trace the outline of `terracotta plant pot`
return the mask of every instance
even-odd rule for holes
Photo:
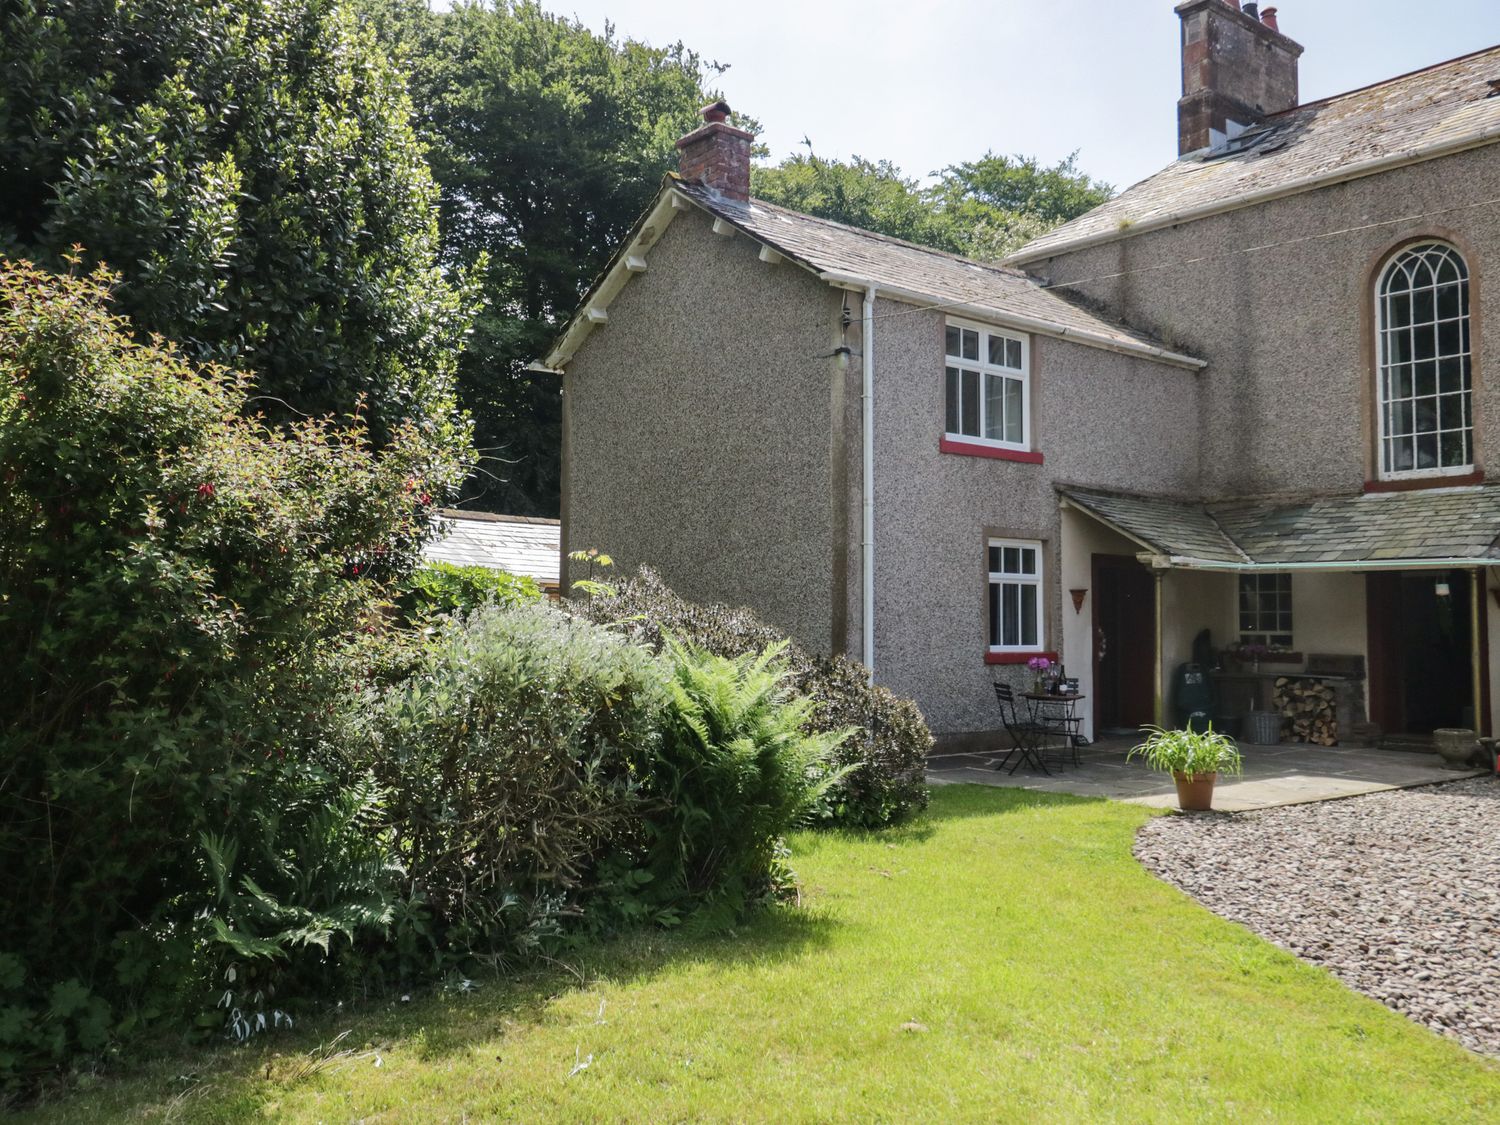
[[[1180,808],[1185,811],[1210,811],[1212,806],[1213,791],[1217,776],[1217,772],[1211,773],[1191,775],[1173,771],[1173,775],[1176,785]]]

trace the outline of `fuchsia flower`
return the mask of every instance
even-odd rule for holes
[[[199,485],[197,489],[198,496],[202,499],[208,499],[213,497],[215,493],[215,489],[213,483],[205,482]]]

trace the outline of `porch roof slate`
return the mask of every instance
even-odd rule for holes
[[[1060,489],[1066,499],[1164,555],[1188,561],[1247,565],[1269,569],[1316,564],[1383,566],[1451,560],[1500,560],[1500,484],[1344,496],[1196,502],[1169,498],[1124,495],[1072,488]]]

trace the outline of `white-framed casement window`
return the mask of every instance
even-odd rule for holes
[[[1379,474],[1381,479],[1445,476],[1469,473],[1474,465],[1469,278],[1466,262],[1454,248],[1440,243],[1425,243],[1402,250],[1381,274],[1377,295],[1378,345],[1377,410]]]
[[[1239,614],[1240,640],[1242,644],[1258,644],[1271,647],[1290,648],[1293,642],[1292,595],[1292,577],[1290,573],[1260,573],[1241,575],[1239,582]]]
[[[1025,337],[1006,333],[980,324],[949,319],[945,335],[945,433],[948,438],[1023,451],[1030,449],[1029,408],[1029,342]]]
[[[993,539],[988,542],[988,569],[989,651],[997,653],[1039,651],[1045,646],[1042,543],[1035,541]]]

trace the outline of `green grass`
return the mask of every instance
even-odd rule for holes
[[[930,815],[913,829],[866,836],[803,835],[794,842],[805,904],[766,915],[733,936],[642,935],[592,950],[561,970],[463,995],[367,1009],[251,1048],[160,1061],[34,1112],[35,1120],[483,1121],[914,1120],[951,1121],[1492,1121],[1500,1119],[1500,1069],[1431,1034],[1209,912],[1148,875],[1131,857],[1132,835],[1149,814],[1133,806],[962,786],[936,790]],[[347,1028],[353,1033],[335,1047],[316,1049]],[[308,1053],[333,1055],[318,1068]]]

